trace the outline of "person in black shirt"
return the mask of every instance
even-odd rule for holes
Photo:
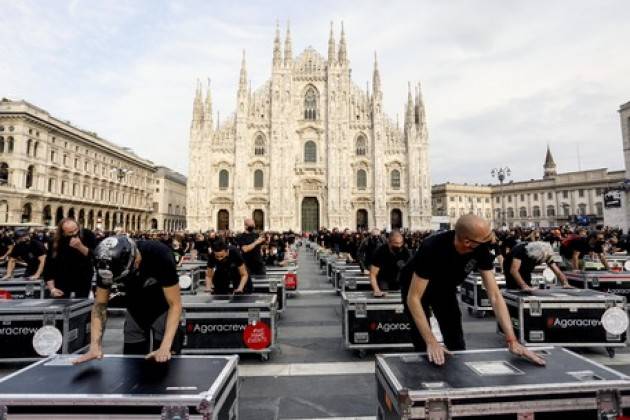
[[[494,278],[493,257],[487,247],[493,240],[493,233],[488,222],[478,216],[464,215],[458,220],[454,230],[434,235],[426,239],[414,258],[405,266],[405,271],[413,271],[412,277],[404,276],[401,282],[401,290],[406,311],[417,328],[411,329],[411,337],[416,351],[425,351],[430,362],[441,366],[445,361],[445,350],[435,337],[431,329],[428,316],[431,309],[438,322],[447,350],[465,350],[460,308],[456,293],[457,286],[462,283],[472,270],[477,269],[480,273],[499,324],[506,336],[506,342],[510,351],[514,354],[522,356],[538,364],[544,364],[544,359],[521,345],[514,334],[508,310]]]
[[[610,269],[604,253],[603,246],[605,242],[604,234],[599,231],[593,231],[586,237],[576,237],[569,239],[563,243],[560,250],[560,254],[566,259],[569,260],[571,267],[575,270],[579,270],[583,261],[585,255],[597,254],[601,262],[607,270]]]
[[[196,256],[197,260],[207,261],[209,252],[209,244],[208,242],[202,233],[197,233],[195,237],[194,245],[194,249],[196,252]]]
[[[377,229],[373,229],[370,235],[364,239],[360,244],[358,251],[358,259],[361,267],[362,273],[365,269],[369,270],[372,264],[373,256],[375,252],[380,246],[384,244],[384,241],[379,230]]]
[[[513,247],[509,255],[504,259],[503,266],[503,271],[505,275],[506,289],[514,289],[531,290],[531,276],[535,267],[544,263],[552,270],[564,287],[570,287],[566,278],[557,265],[553,260],[553,250],[548,242],[537,241],[531,242],[520,243]]]
[[[376,250],[371,261],[370,277],[371,286],[375,297],[385,296],[384,291],[396,291],[400,290],[400,283],[399,278],[401,270],[410,258],[410,254],[408,249],[405,245],[403,235],[398,231],[392,231],[389,236],[388,243],[381,246]]]
[[[207,264],[206,281],[206,291],[213,294],[250,293],[252,286],[244,261],[239,252],[236,248],[228,246],[222,239],[218,239],[212,245],[212,252],[209,256]]]
[[[182,307],[178,276],[172,251],[159,241],[140,241],[136,244],[133,240],[123,235],[107,237],[98,245],[94,253],[97,273],[97,285],[91,319],[91,342],[89,351],[74,362],[76,364],[103,357],[101,341],[107,317],[107,308],[111,288],[114,283],[123,285],[125,291],[127,312],[124,328],[124,342],[123,353],[128,354],[146,354],[146,358],[161,363],[170,360],[172,354],[178,351],[179,342],[176,338],[182,311]],[[153,335],[153,347],[150,346],[150,335]]]
[[[9,232],[0,232],[0,263],[5,261],[8,257],[8,256],[14,245],[13,239],[10,237]]]
[[[78,298],[88,298],[92,286],[92,280],[94,272],[92,259],[94,249],[96,245],[96,238],[90,230],[82,229],[74,219],[66,218],[59,223],[52,243],[47,255],[44,271],[44,277],[52,298],[69,298],[73,295]]]
[[[9,259],[6,273],[3,279],[12,278],[17,259],[27,264],[26,265],[25,277],[29,277],[32,279],[39,279],[42,275],[45,264],[46,256],[46,250],[43,244],[36,240],[31,238],[27,229],[17,229],[15,233],[16,242],[9,254]]]
[[[265,265],[262,258],[261,245],[265,242],[265,238],[254,231],[255,227],[254,220],[250,218],[244,221],[246,232],[242,233],[236,238],[236,242],[241,251],[247,269],[250,275],[265,275],[266,273]]]

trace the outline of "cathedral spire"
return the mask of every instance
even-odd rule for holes
[[[416,87],[415,110],[415,119],[417,124],[423,125],[425,122],[425,109],[422,96],[421,85],[419,81]]]
[[[197,78],[196,91],[195,98],[193,104],[193,113],[192,124],[193,126],[197,125],[201,125],[203,121],[203,108],[202,91],[201,82]]]
[[[331,20],[330,28],[330,32],[328,44],[328,64],[329,66],[333,65],[336,62],[335,43],[333,26],[333,22]]]
[[[208,84],[205,102],[205,113],[204,120],[205,118],[206,127],[210,130],[212,130],[213,125],[212,121],[213,117],[212,103],[211,94],[211,82],[209,77],[208,79]]]
[[[280,35],[280,30],[279,23],[277,20],[276,25],[276,31],[274,40],[273,57],[273,67],[275,68],[280,66],[282,62],[281,44]]]
[[[548,178],[557,176],[556,166],[555,162],[552,156],[549,145],[547,145],[546,158],[545,157],[544,170],[544,178]]]
[[[285,42],[284,47],[284,63],[286,67],[287,67],[291,66],[292,62],[292,47],[291,40],[290,25],[290,21],[287,21],[287,26]]]
[[[378,66],[377,55],[375,51],[374,56],[374,65],[372,83],[373,96],[375,97],[381,93],[381,87],[380,74]]]
[[[338,60],[340,65],[344,65],[347,64],[347,51],[343,21],[341,23],[341,31],[339,49],[339,54],[338,52],[339,57]]]
[[[239,95],[244,94],[246,94],[247,90],[247,80],[246,59],[246,55],[245,50],[243,50],[242,55],[242,59],[240,72],[239,87]]]
[[[414,104],[411,91],[411,84],[412,83],[408,82],[408,97],[405,118],[405,127],[414,123]]]

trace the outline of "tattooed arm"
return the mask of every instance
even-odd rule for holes
[[[109,299],[110,290],[96,287],[95,299],[91,315],[91,341],[89,351],[74,361],[74,364],[78,364],[95,359],[102,359],[103,355],[102,348],[102,339],[106,324],[107,318],[107,306]]]

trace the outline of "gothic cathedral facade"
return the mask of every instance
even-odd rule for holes
[[[253,218],[258,228],[266,230],[306,232],[323,227],[356,229],[389,228],[430,229],[431,197],[428,156],[428,138],[424,106],[419,85],[409,89],[402,128],[384,113],[378,64],[375,57],[371,89],[362,89],[352,82],[343,25],[338,45],[331,26],[327,58],[310,47],[294,58],[292,53],[291,36],[288,27],[283,47],[278,27],[274,40],[271,78],[254,92],[249,86],[244,52],[240,72],[236,113],[215,127],[209,85],[204,102],[201,84],[197,86],[190,134],[187,203],[187,225],[190,230],[242,230],[244,218]]]

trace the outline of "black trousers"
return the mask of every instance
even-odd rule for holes
[[[432,313],[437,320],[443,337],[444,345],[449,351],[466,350],[462,324],[462,315],[456,293],[454,292],[434,293],[432,295],[423,297],[422,305],[428,320]],[[416,352],[426,352],[426,345],[414,322],[406,302],[406,297],[404,303],[405,311],[412,324],[411,338]]]

